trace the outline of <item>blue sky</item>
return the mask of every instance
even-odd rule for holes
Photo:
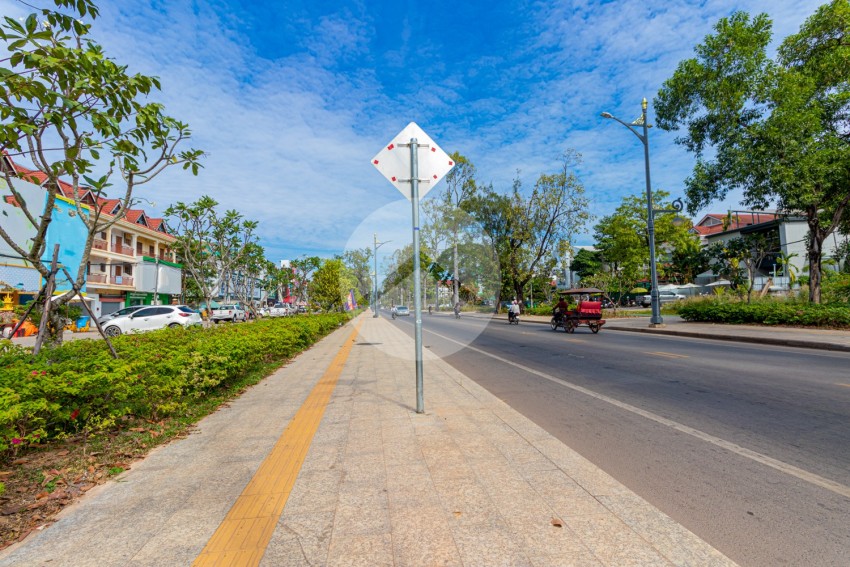
[[[808,0],[531,2],[368,1],[123,0],[104,2],[92,33],[110,56],[138,72],[160,76],[164,90],[156,95],[170,114],[188,122],[194,131],[191,145],[208,151],[204,169],[197,178],[175,168],[144,188],[138,195],[156,203],[155,214],[177,201],[189,202],[205,194],[259,222],[259,236],[270,260],[339,253],[345,248],[370,245],[373,233],[401,244],[409,241],[409,204],[373,167],[369,160],[410,121],[416,121],[446,152],[460,151],[476,165],[479,180],[506,192],[517,174],[529,189],[540,174],[556,172],[560,155],[569,147],[584,155],[579,174],[597,217],[611,213],[624,196],[644,192],[643,148],[624,127],[598,116],[605,110],[629,122],[639,115],[641,98],[652,100],[661,85],[721,18],[737,10],[768,13],[774,21],[774,44],[797,29],[821,2]],[[652,130],[650,136],[653,187],[680,196],[694,158],[674,144],[675,134]],[[19,16],[27,9],[16,0],[0,0],[3,15]],[[701,212],[720,212],[739,206],[733,199]],[[576,244],[592,244],[592,225]]]

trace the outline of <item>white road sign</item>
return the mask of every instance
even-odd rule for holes
[[[411,139],[415,138],[420,146],[418,153],[418,160],[419,196],[421,200],[435,184],[441,180],[454,166],[454,161],[441,149],[431,139],[416,123],[412,122],[397,135],[373,158],[372,163],[384,177],[388,179],[407,199],[411,200],[411,186],[410,179],[411,175],[410,152],[409,144]]]

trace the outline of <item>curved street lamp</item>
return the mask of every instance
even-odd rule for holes
[[[648,136],[648,130],[651,126],[647,120],[647,99],[643,98],[641,106],[642,110],[641,116],[631,123],[627,123],[607,112],[602,112],[601,117],[615,120],[630,130],[640,140],[644,147],[647,212],[647,224],[650,254],[651,290],[651,312],[650,327],[663,326],[663,320],[660,314],[660,309],[655,247],[654,213],[675,213],[681,211],[683,207],[682,200],[676,199],[673,203],[673,209],[666,209],[658,210],[653,208],[650,175],[650,166]],[[639,126],[642,130],[642,134],[635,128]]]
[[[373,299],[373,318],[377,318],[379,316],[378,311],[378,280],[377,257],[377,250],[383,245],[393,241],[390,240],[378,243],[376,233],[373,233],[374,243],[374,269],[375,279]]]

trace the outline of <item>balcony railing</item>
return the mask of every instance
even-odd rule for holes
[[[113,243],[111,249],[113,252],[124,255],[131,256],[135,256],[135,251],[132,247],[117,243]]]
[[[100,250],[104,250],[104,251],[108,250],[108,243],[104,240],[98,239],[94,239],[92,244],[93,248]]]
[[[126,287],[133,287],[133,276],[111,276],[109,279],[109,283]]]
[[[93,273],[87,275],[86,279],[88,283],[98,283],[102,284],[107,283],[107,274],[101,274]]]

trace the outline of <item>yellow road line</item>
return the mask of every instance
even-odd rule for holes
[[[317,383],[255,474],[193,564],[195,567],[218,566],[255,566],[259,564],[285,505],[337,382],[352,348],[362,322],[353,331],[331,363],[327,371]]]
[[[647,352],[646,354],[664,357],[668,358],[679,359],[688,358],[690,356],[684,355],[659,351],[657,352]]]

